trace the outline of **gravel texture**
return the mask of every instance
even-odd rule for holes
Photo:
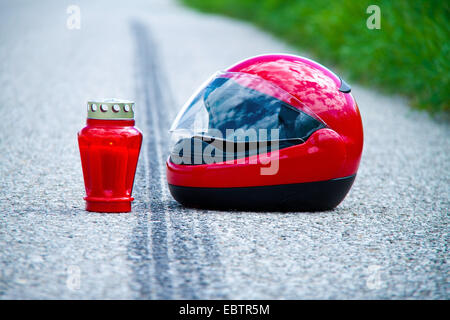
[[[365,147],[356,182],[344,202],[334,211],[319,213],[275,213],[229,212],[184,209],[171,198],[165,182],[164,162],[168,151],[168,128],[182,104],[209,75],[249,56],[272,52],[297,53],[293,49],[247,24],[218,16],[196,13],[169,1],[94,2],[80,1],[81,25],[80,30],[68,30],[66,3],[7,1],[0,2],[0,110],[5,117],[0,126],[0,298],[5,299],[171,299],[175,298],[288,299],[320,298],[325,299],[446,299],[450,298],[448,257],[449,223],[450,129],[448,124],[437,122],[424,113],[412,110],[403,98],[386,96],[354,84],[352,91],[360,107],[365,129]],[[128,214],[97,214],[84,211],[84,188],[76,136],[76,132],[84,126],[86,100],[98,97],[114,97],[135,99],[137,124],[144,134],[144,143],[136,175],[134,211]]]

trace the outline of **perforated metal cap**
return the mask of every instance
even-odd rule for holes
[[[127,120],[134,119],[134,102],[126,100],[112,98],[112,99],[95,100],[91,100],[87,102],[87,118],[91,119],[114,120]]]

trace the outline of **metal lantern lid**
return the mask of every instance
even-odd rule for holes
[[[134,102],[126,100],[111,98],[113,99],[93,100],[89,100],[87,103],[87,118],[90,119],[113,120],[130,120],[134,119]]]

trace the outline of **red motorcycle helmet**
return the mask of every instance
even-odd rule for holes
[[[186,103],[176,118],[171,128],[173,146],[167,162],[167,179],[171,194],[181,204],[192,207],[251,210],[304,211],[316,211],[334,209],[344,198],[354,182],[363,149],[363,131],[361,117],[356,103],[350,92],[350,86],[334,73],[316,62],[299,56],[280,54],[271,54],[250,58],[212,76]]]

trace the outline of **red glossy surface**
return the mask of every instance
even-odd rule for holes
[[[233,164],[224,162],[206,165],[178,165],[167,160],[167,178],[169,184],[194,187],[238,187],[272,185],[328,180],[345,176],[346,171],[344,167],[346,156],[344,141],[331,129],[321,129],[313,133],[305,143],[280,150],[263,156],[258,159],[256,155],[242,160],[240,164],[236,159]],[[260,171],[270,167],[279,168],[274,175],[262,175]],[[267,163],[269,158],[271,162]]]
[[[98,212],[129,212],[131,209],[131,203],[134,199],[131,196],[135,173],[142,141],[142,134],[138,129],[134,127],[135,120],[103,120],[87,119],[87,125],[78,134],[78,139],[84,178],[86,193],[86,210]]]
[[[345,142],[347,152],[346,175],[355,174],[358,168],[363,146],[363,131],[361,117],[356,102],[350,93],[339,92],[340,80],[333,72],[321,65],[308,59],[297,56],[280,54],[278,55],[264,55],[248,59],[233,66],[226,71],[248,73],[256,75],[275,84],[294,96],[323,121],[327,126],[337,132]]]
[[[305,143],[280,150],[278,156],[275,152],[271,157],[275,160],[279,158],[278,166],[279,170],[275,175],[261,175],[261,168],[269,166],[261,164],[259,160],[251,163],[252,157],[245,159],[246,163],[234,165],[223,163],[204,165],[176,165],[167,160],[167,183],[180,186],[203,187],[238,187],[271,185],[320,181],[350,176],[356,173],[360,162],[363,145],[363,131],[361,117],[356,102],[350,93],[343,93],[339,91],[340,79],[328,69],[317,63],[301,57],[289,55],[265,55],[248,59],[233,66],[226,71],[253,74],[271,82],[286,91],[300,101],[301,105],[292,100],[287,102],[320,119],[326,124],[328,128],[316,131]]]

